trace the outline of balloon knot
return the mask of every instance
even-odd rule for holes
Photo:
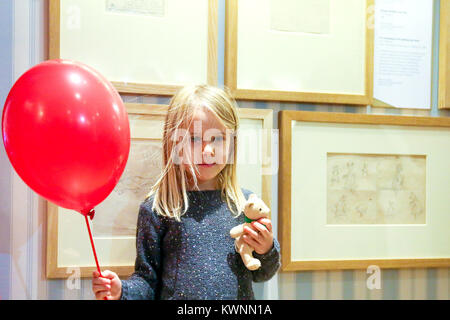
[[[92,209],[88,212],[84,210],[83,209],[81,213],[84,215],[87,216],[92,220],[93,219],[95,214],[95,210],[93,209]]]

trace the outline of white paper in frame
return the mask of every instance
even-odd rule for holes
[[[119,92],[128,93],[173,95],[180,87],[190,84],[205,83],[212,85],[217,85],[217,53],[218,13],[217,0],[198,0],[188,1],[178,0],[138,1],[96,0],[50,0],[49,11],[49,51],[50,59],[66,59],[75,60],[91,66],[110,80]]]
[[[433,9],[436,1],[394,1],[379,0],[375,2],[374,62],[373,107],[391,107],[415,109],[431,109],[432,79],[433,14]]]
[[[227,7],[226,26],[225,83],[237,98],[246,99],[329,103],[344,103],[356,105],[370,105],[372,94],[373,48],[373,0],[361,0],[340,1],[322,0],[318,1],[268,0],[258,1],[254,0],[244,1],[231,0],[226,3]]]

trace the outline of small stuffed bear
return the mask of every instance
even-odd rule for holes
[[[231,229],[230,236],[235,239],[235,246],[236,250],[241,256],[245,266],[250,270],[256,270],[260,268],[261,264],[260,260],[254,258],[252,254],[254,249],[241,238],[244,233],[244,226],[251,227],[251,222],[258,219],[263,218],[267,218],[269,214],[270,210],[263,201],[255,194],[251,194],[245,204],[244,210],[245,220],[246,222],[235,227]]]

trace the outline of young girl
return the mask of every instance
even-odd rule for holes
[[[195,299],[253,299],[252,281],[258,282],[270,279],[280,267],[279,243],[273,237],[271,221],[267,218],[252,222],[252,228],[245,228],[244,240],[254,248],[253,256],[261,261],[261,268],[252,272],[245,267],[239,254],[235,250],[234,239],[230,237],[230,230],[235,226],[244,222],[243,207],[251,192],[238,186],[236,174],[237,144],[236,136],[239,123],[236,104],[229,94],[217,88],[203,85],[184,87],[171,100],[165,122],[163,137],[163,159],[164,169],[160,177],[140,207],[137,226],[135,271],[128,280],[121,280],[114,272],[104,271],[101,278],[96,270],[93,275],[93,290],[97,299]]]

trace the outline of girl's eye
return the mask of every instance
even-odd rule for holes
[[[201,138],[200,137],[192,136],[191,139],[192,142],[196,143],[201,142]]]
[[[212,143],[213,142],[223,141],[223,137],[221,136],[213,136],[211,139]]]

